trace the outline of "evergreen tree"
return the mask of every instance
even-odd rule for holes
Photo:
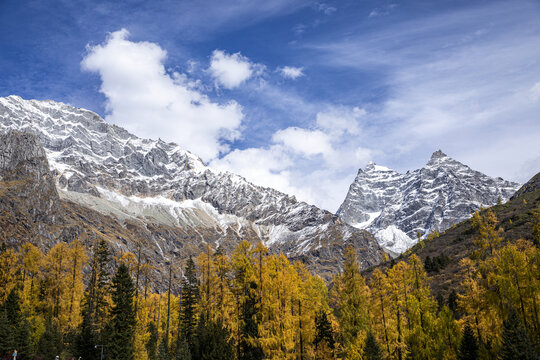
[[[463,330],[463,334],[459,350],[458,357],[459,360],[474,360],[478,359],[478,347],[477,340],[475,336],[472,328],[468,322]]]
[[[15,338],[16,346],[19,355],[21,359],[29,359],[33,358],[34,350],[33,345],[31,339],[31,331],[29,322],[24,318],[19,325],[15,334]]]
[[[83,307],[83,311],[87,311],[87,321],[90,321],[89,325],[96,336],[102,332],[108,316],[109,308],[108,296],[110,291],[110,273],[108,269],[110,264],[110,252],[107,243],[103,239],[95,245],[91,265],[90,279],[85,294]]]
[[[440,311],[444,305],[444,299],[443,295],[439,292],[437,295],[436,299],[437,303],[437,313],[440,312]]]
[[[13,332],[7,317],[6,312],[3,306],[0,309],[0,359],[6,354],[14,349],[15,343],[14,344]]]
[[[76,355],[88,360],[97,359],[99,358],[95,348],[95,346],[97,343],[97,335],[94,329],[93,322],[94,324],[92,311],[89,308],[89,304],[85,303],[82,310],[82,321],[75,339],[75,353]]]
[[[199,283],[197,277],[195,264],[191,256],[190,256],[187,262],[186,267],[182,281],[181,308],[181,333],[188,344],[189,348],[192,349],[193,343],[193,336],[195,331],[196,321],[196,309],[199,298]]]
[[[206,320],[204,314],[201,314],[195,335],[192,356],[194,360],[234,360],[234,349],[229,340],[230,336],[229,332],[223,326],[221,323],[210,320]]]
[[[50,316],[48,316],[45,325],[45,330],[38,342],[38,347],[37,354],[46,359],[53,359],[57,356],[61,354],[63,347],[62,335],[54,319]]]
[[[502,346],[500,354],[500,360],[534,360],[538,359],[538,354],[536,354],[535,350],[530,340],[529,335],[524,327],[518,314],[513,307],[511,307],[507,317],[503,323],[502,342]]]
[[[458,317],[456,316],[457,308],[457,303],[458,297],[456,291],[453,289],[448,296],[447,304],[449,308],[454,314],[455,317]]]
[[[240,349],[239,360],[260,360],[264,358],[264,353],[260,346],[254,343],[250,340],[258,338],[258,329],[257,318],[259,301],[257,295],[257,283],[254,281],[250,281],[243,295],[245,296],[241,309],[241,318],[243,326],[241,330],[242,336],[239,346]]]
[[[364,359],[369,360],[382,360],[382,357],[381,350],[372,332],[370,331],[369,331],[365,342],[364,349]]]
[[[28,322],[22,315],[20,306],[21,300],[19,297],[17,287],[13,287],[9,293],[5,302],[0,309],[0,332],[6,333],[4,339],[0,340],[0,344],[2,344],[2,352],[9,352],[16,348],[22,359],[23,358],[31,358],[33,354],[33,348],[30,337],[30,326]]]
[[[191,354],[188,343],[184,340],[181,340],[177,348],[176,353],[175,360],[192,360]]]
[[[112,298],[114,303],[111,313],[112,317],[108,325],[107,338],[107,346],[108,358],[119,360],[133,360],[134,356],[134,346],[135,314],[133,305],[134,287],[127,265],[121,264],[118,269],[113,280],[113,289]]]
[[[158,339],[157,330],[156,326],[154,322],[150,322],[147,326],[147,328],[149,335],[148,340],[145,345],[147,352],[148,358],[152,360],[156,358],[157,354],[157,343]]]
[[[8,295],[6,300],[3,306],[5,310],[8,322],[12,328],[12,331],[15,333],[22,319],[20,304],[20,299],[16,288],[13,288]]]
[[[170,354],[165,340],[162,340],[159,345],[158,358],[160,360],[170,360]]]
[[[334,338],[332,328],[329,320],[328,319],[326,311],[322,310],[316,314],[315,321],[316,332],[315,335],[314,344],[316,348],[325,343],[329,348],[333,350],[335,345],[334,344]]]
[[[432,260],[430,256],[427,256],[424,263],[424,267],[427,273],[428,272],[432,272],[433,270],[433,264]]]

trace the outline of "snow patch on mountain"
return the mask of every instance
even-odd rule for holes
[[[62,198],[116,217],[122,220],[153,222],[184,229],[191,229],[193,233],[201,233],[203,228],[228,240],[230,234],[236,234],[239,239],[254,233],[274,251],[282,251],[290,257],[307,256],[325,243],[337,244],[333,251],[342,251],[344,246],[351,245],[357,249],[363,265],[368,266],[381,260],[380,247],[368,233],[345,224],[335,215],[303,202],[298,202],[296,198],[273,189],[253,185],[240,176],[211,169],[197,156],[175,144],[158,140],[142,139],[117,126],[108,124],[98,115],[91,111],[52,101],[23,100],[15,95],[0,99],[0,133],[12,130],[26,131],[38,135],[54,173],[57,188]],[[336,254],[326,252],[327,260]],[[162,249],[168,244],[160,244]]]
[[[472,212],[480,208],[494,205],[500,199],[505,202],[519,188],[519,184],[507,181],[500,178],[493,178],[474,170],[450,157],[438,149],[431,157],[425,167],[402,174],[383,166],[377,165],[373,162],[368,163],[365,169],[360,169],[344,201],[338,211],[338,215],[346,222],[353,226],[366,229],[373,233],[382,247],[395,253],[401,253],[416,243],[418,232],[424,239],[429,232],[436,230],[442,231],[453,225],[469,218]]]

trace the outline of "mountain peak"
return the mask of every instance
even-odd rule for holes
[[[381,166],[369,162],[365,172],[359,175],[351,185],[348,193],[337,214],[347,223],[358,228],[363,228],[373,233],[381,246],[394,253],[400,253],[415,244],[418,231],[425,235],[436,228],[440,231],[469,218],[471,211],[497,203],[499,196],[504,202],[518,189],[518,184],[490,177],[473,170],[443,153],[440,149],[433,154],[425,167],[402,174],[383,170]]]
[[[376,164],[375,163],[373,160],[370,160],[366,165],[365,169],[366,171],[374,169]]]
[[[439,149],[439,150],[436,151],[432,154],[431,159],[436,159],[438,158],[447,157],[447,155]]]
[[[394,171],[389,168],[384,166],[378,165],[372,160],[368,162],[365,168],[365,171],[368,172],[379,172]]]

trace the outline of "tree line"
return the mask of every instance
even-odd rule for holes
[[[343,268],[328,285],[319,277],[310,273],[302,263],[289,261],[283,254],[271,254],[263,244],[240,242],[230,255],[208,246],[204,252],[186,261],[180,283],[174,284],[171,267],[166,269],[163,281],[169,287],[165,293],[153,292],[149,275],[151,268],[138,254],[126,253],[113,257],[106,241],[98,241],[87,251],[80,242],[60,243],[44,253],[28,241],[17,248],[0,247],[0,355],[9,359],[16,348],[19,359],[53,359],[58,355],[64,358],[100,359],[102,351],[106,359],[206,359],[242,360],[273,359],[396,359],[537,359],[540,347],[539,309],[540,291],[539,250],[533,242],[522,240],[504,245],[495,214],[489,210],[475,213],[472,220],[478,234],[471,256],[462,260],[461,286],[446,299],[433,295],[429,286],[429,274],[436,265],[450,261],[446,256],[425,264],[414,254],[387,269],[377,268],[367,280],[361,274],[354,249],[346,249]]]

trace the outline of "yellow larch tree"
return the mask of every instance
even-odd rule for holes
[[[265,288],[263,305],[261,313],[262,317],[259,327],[260,344],[267,358],[275,360],[280,359],[296,359],[295,346],[297,338],[298,315],[299,288],[300,279],[294,267],[283,254],[269,256],[266,265],[267,271],[262,271],[262,279],[263,287]]]
[[[40,274],[41,266],[44,256],[42,252],[35,246],[29,242],[25,242],[21,248],[21,260],[23,272],[23,290],[22,292],[23,306],[26,312],[31,314],[38,302],[38,286],[36,286],[36,278],[38,278]]]
[[[408,298],[411,288],[411,275],[410,266],[404,261],[400,261],[387,271],[388,281],[388,291],[391,301],[390,309],[392,313],[392,317],[395,323],[395,336],[390,337],[391,358],[401,360],[407,357],[407,347],[406,340],[410,331],[410,324],[409,320],[410,312]]]
[[[303,263],[297,261],[293,264],[300,279],[298,297],[297,335],[296,348],[297,358],[302,360],[309,359],[314,359],[316,355],[314,343],[316,331],[315,320],[316,314],[322,310],[329,314],[330,310],[328,303],[328,290],[323,280],[318,276],[312,275]]]
[[[420,259],[417,255],[413,254],[409,258],[407,262],[409,266],[410,276],[406,277],[411,280],[411,289],[407,298],[408,320],[409,321],[407,342],[408,350],[412,357],[416,359],[428,359],[433,358],[432,352],[435,348],[435,337],[433,336],[437,306],[435,301],[431,296],[426,273]]]
[[[480,258],[484,258],[488,255],[492,255],[493,252],[502,241],[501,232],[497,228],[498,221],[495,214],[491,209],[486,209],[488,210],[476,211],[471,219],[471,223],[474,228],[478,230],[478,234],[474,241],[475,245],[479,248]]]
[[[213,259],[214,252],[208,243],[205,247],[205,251],[201,253],[197,259],[197,264],[199,268],[200,276],[199,294],[200,292],[199,306],[200,312],[204,315],[206,320],[216,321],[219,316],[217,312],[218,310],[217,306],[218,300],[218,289],[217,285],[218,281],[215,267],[214,258]]]
[[[340,327],[341,341],[347,359],[354,359],[359,358],[362,354],[364,339],[367,334],[369,323],[369,306],[370,296],[369,289],[363,277],[360,272],[355,250],[351,247],[347,247],[344,256],[345,256],[343,272],[335,279],[332,290],[332,301],[336,311]]]
[[[0,303],[4,302],[10,292],[16,284],[17,280],[17,274],[20,268],[20,266],[17,253],[13,249],[9,248],[0,249]]]
[[[394,336],[394,320],[391,314],[392,305],[391,301],[390,292],[387,276],[380,269],[375,269],[370,279],[371,299],[371,308],[370,312],[371,316],[371,327],[384,353],[385,357],[388,357],[392,352],[393,348],[389,347],[396,341],[391,341]]]
[[[68,317],[68,327],[73,329],[77,327],[82,320],[81,315],[81,301],[84,294],[83,269],[86,265],[87,261],[87,257],[85,248],[81,242],[76,240],[69,244],[67,251],[67,265],[69,274],[68,277],[67,282],[69,290],[65,293],[69,298],[67,303],[68,305],[67,313]]]
[[[216,320],[224,325],[232,335],[233,332],[233,319],[235,311],[234,297],[231,288],[231,267],[229,263],[229,260],[221,248],[218,248],[214,254],[213,257],[216,281],[215,285],[216,299],[216,308],[214,312],[216,315]]]

